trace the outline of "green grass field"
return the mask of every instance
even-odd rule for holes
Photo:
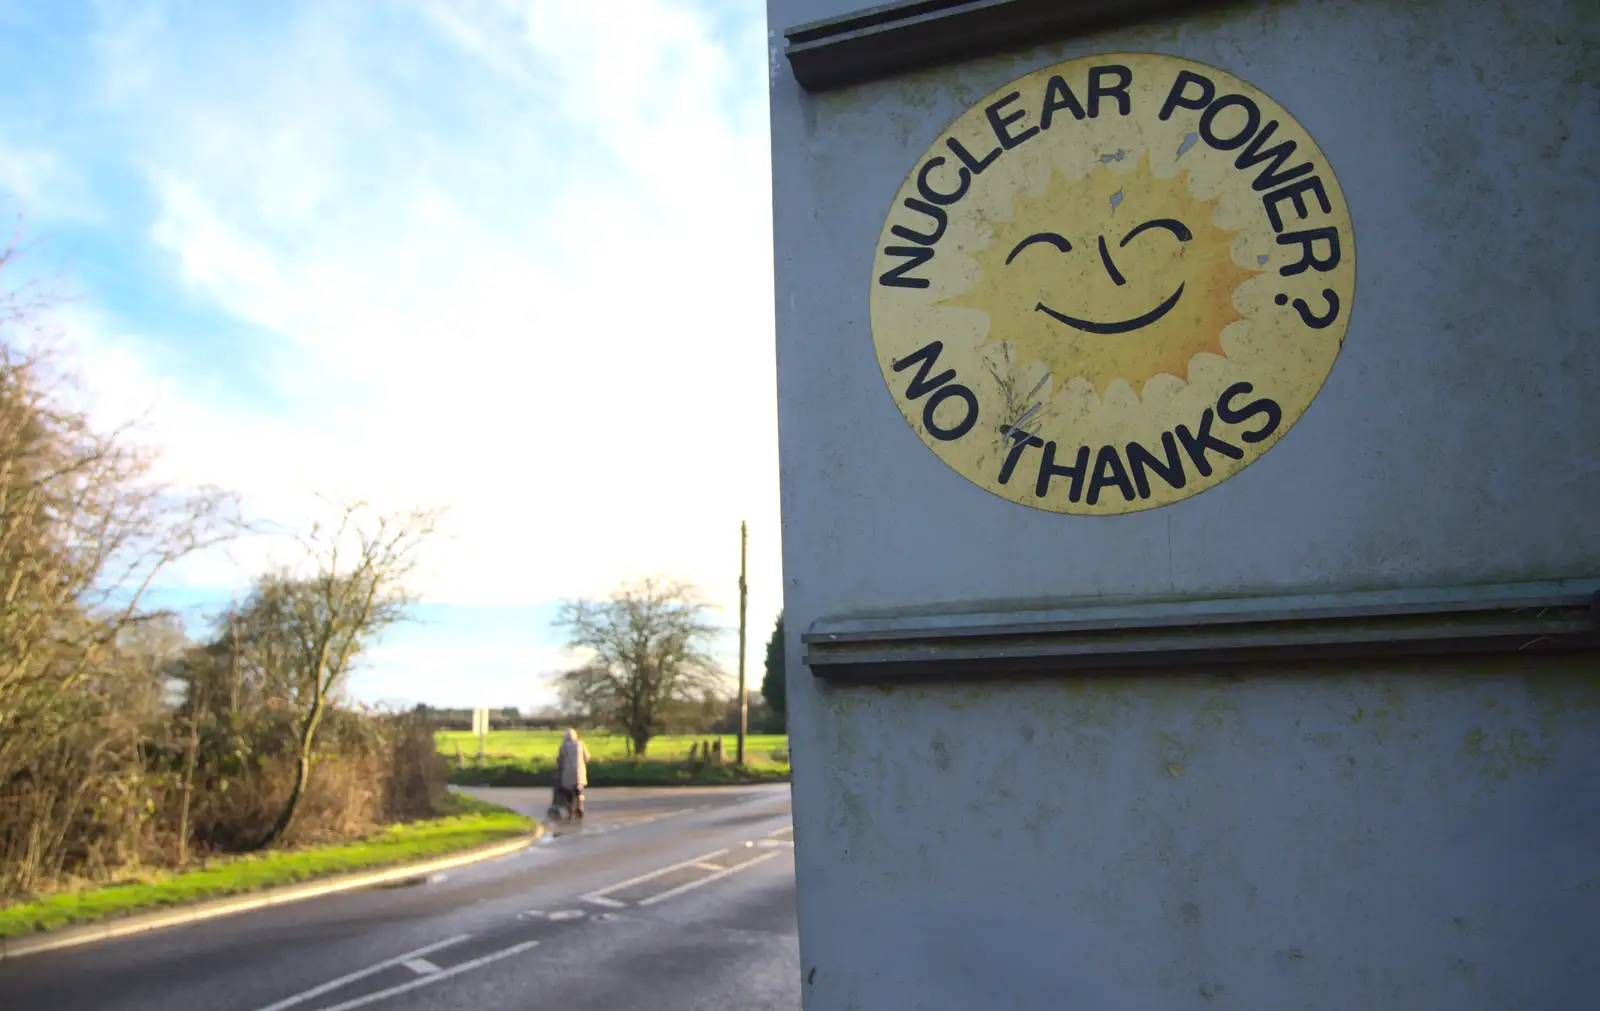
[[[690,748],[716,739],[718,735],[657,737],[651,741],[644,760],[629,757],[624,737],[599,733],[582,735],[590,751],[589,782],[592,787],[620,787],[718,785],[783,781],[790,775],[785,735],[751,735],[747,740],[745,767],[735,767],[736,736],[722,736],[724,765],[689,764]],[[483,762],[478,762],[477,738],[469,732],[441,731],[436,736],[438,749],[452,761],[451,782],[464,786],[540,787],[552,785],[555,759],[563,733],[559,731],[505,731],[491,731],[485,741]],[[455,762],[458,746],[461,762]]]
[[[153,873],[142,878],[113,885],[52,894],[31,902],[0,908],[0,937],[16,936],[234,894],[246,893],[338,874],[422,860],[518,836],[531,830],[534,824],[525,817],[464,796],[451,797],[457,815],[393,826],[353,843],[216,859],[183,873]]]
[[[553,764],[564,731],[491,730],[486,737],[484,751],[486,758],[510,758]],[[692,746],[716,739],[718,735],[676,735],[657,737],[650,742],[646,756],[649,761],[674,762],[686,761]],[[749,735],[747,739],[747,765],[787,765],[787,739],[785,735]],[[626,740],[622,736],[596,733],[582,734],[594,762],[628,761]],[[453,759],[459,746],[461,755],[470,760],[476,758],[478,745],[476,736],[466,731],[440,731],[435,735],[439,750]],[[737,738],[733,735],[722,735],[725,760],[731,762],[736,752]]]

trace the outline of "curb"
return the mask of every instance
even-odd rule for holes
[[[515,853],[537,843],[545,834],[544,824],[536,823],[532,832],[504,841],[425,861],[398,865],[224,898],[43,933],[0,938],[0,961],[206,920],[252,910],[379,885],[392,884]]]

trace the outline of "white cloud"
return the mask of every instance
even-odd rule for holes
[[[95,215],[84,180],[78,171],[53,151],[43,148],[0,142],[0,195],[9,198],[0,204],[0,209],[9,214],[18,214],[24,221],[47,220],[91,220]]]
[[[295,408],[276,412],[220,404],[209,391],[186,388],[126,325],[81,314],[75,326],[97,349],[91,381],[117,405],[157,400],[153,423],[175,475],[238,487],[258,512],[298,520],[310,489],[368,497],[388,507],[449,504],[448,535],[430,555],[432,600],[512,604],[598,591],[650,571],[694,579],[735,615],[739,520],[752,521],[752,670],[780,600],[763,25],[752,20],[743,51],[730,53],[693,9],[661,0],[639,0],[624,18],[606,4],[426,5],[402,28],[355,20],[357,8],[307,3],[287,26],[263,33],[142,15],[136,24],[109,23],[101,45],[102,71],[157,206],[149,240],[193,294],[285,343],[271,370]],[[189,567],[194,582],[221,578],[213,565]]]
[[[571,662],[561,649],[528,643],[425,642],[378,646],[351,675],[350,693],[359,699],[409,705],[424,702],[438,705],[473,706],[482,705],[533,708],[553,702],[557,697],[554,683],[544,675]]]

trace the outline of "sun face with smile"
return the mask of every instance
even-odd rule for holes
[[[1116,515],[1175,504],[1230,479],[1273,447],[1303,415],[1334,367],[1355,301],[1355,248],[1350,213],[1331,166],[1309,133],[1274,99],[1222,69],[1157,53],[1089,55],[1036,70],[995,89],[950,122],[913,163],[888,205],[871,266],[869,308],[874,355],[893,405],[924,446],[968,481],[1014,504],[1066,515]]]
[[[1233,304],[1234,291],[1257,272],[1235,262],[1231,251],[1235,233],[1215,225],[1213,205],[1192,195],[1186,173],[1157,178],[1143,157],[1131,171],[1118,171],[1112,159],[1081,181],[1053,173],[1041,194],[1018,193],[1009,219],[989,221],[993,240],[974,255],[980,268],[973,288],[941,303],[953,307],[980,308],[990,317],[986,344],[1010,344],[1020,366],[1039,361],[1048,369],[1055,390],[1080,377],[1102,395],[1114,380],[1123,379],[1140,395],[1151,378],[1164,374],[1188,381],[1190,362],[1198,354],[1222,355],[1221,330],[1242,317]]]

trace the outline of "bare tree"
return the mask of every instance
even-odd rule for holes
[[[8,796],[0,823],[0,893],[24,887],[59,868],[68,851],[67,835],[84,824],[106,825],[92,810],[97,795],[115,794],[106,777],[119,777],[118,787],[135,781],[144,736],[135,714],[149,714],[151,700],[159,700],[159,680],[128,651],[152,616],[145,604],[146,591],[174,562],[240,532],[234,498],[212,489],[187,489],[156,479],[154,454],[134,441],[132,425],[109,429],[96,424],[73,394],[73,378],[48,351],[50,340],[39,331],[36,312],[46,301],[24,290],[0,295],[0,791]]]
[[[719,631],[705,619],[708,607],[689,584],[650,578],[622,588],[603,601],[578,600],[564,603],[555,625],[565,631],[568,648],[590,654],[590,661],[557,676],[565,703],[625,733],[638,757],[646,755],[650,739],[659,732],[663,715],[672,704],[696,700],[707,689],[717,686],[723,679],[708,650]]]
[[[302,578],[283,572],[263,577],[256,586],[253,602],[260,625],[275,631],[261,645],[281,657],[301,713],[295,779],[282,813],[261,843],[263,847],[281,840],[292,826],[309,781],[316,733],[329,704],[346,681],[358,656],[379,632],[403,618],[414,599],[407,582],[417,566],[419,547],[436,530],[438,511],[411,511],[390,515],[377,515],[367,503],[359,502],[343,507],[335,524],[314,527],[303,544],[317,574]]]
[[[152,480],[153,456],[128,443],[124,428],[107,433],[95,430],[87,416],[64,405],[59,390],[66,377],[53,373],[49,360],[26,356],[0,343],[0,770],[11,748],[23,746],[13,730],[23,710],[69,690],[95,669],[125,630],[144,618],[142,603],[146,591],[159,574],[181,558],[238,533],[233,497],[212,490],[188,491]]]

